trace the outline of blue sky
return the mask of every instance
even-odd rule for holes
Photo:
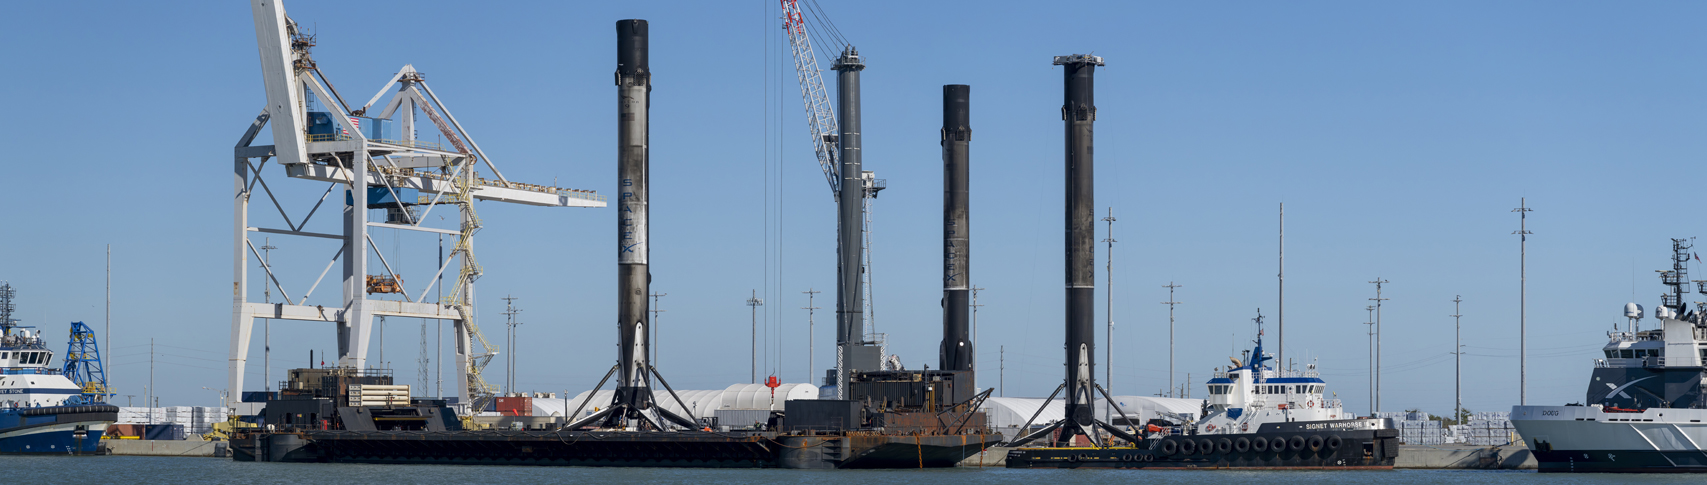
[[[1707,43],[1695,22],[1707,7],[1694,3],[1488,2],[1081,2],[1071,12],[1044,2],[822,2],[844,35],[865,54],[865,162],[890,184],[874,204],[873,270],[877,325],[909,367],[936,363],[940,324],[940,85],[972,84],[972,269],[981,297],[981,384],[997,384],[997,348],[1006,346],[1005,395],[1046,395],[1060,379],[1062,318],[1060,74],[1050,56],[1092,52],[1108,61],[1098,72],[1097,205],[1115,211],[1115,393],[1153,394],[1167,385],[1166,282],[1178,282],[1177,382],[1190,375],[1198,396],[1203,378],[1248,344],[1257,307],[1275,320],[1276,206],[1286,203],[1288,355],[1314,361],[1350,409],[1366,410],[1366,306],[1376,277],[1386,278],[1383,408],[1451,409],[1453,296],[1463,295],[1465,406],[1496,411],[1517,403],[1518,277],[1517,205],[1523,196],[1534,209],[1529,222],[1529,401],[1554,404],[1581,401],[1592,357],[1627,300],[1655,306],[1671,237],[1697,237],[1688,191],[1707,130]],[[510,179],[611,192],[614,187],[614,20],[645,17],[652,29],[653,291],[664,292],[660,368],[678,389],[720,388],[746,379],[750,291],[761,292],[770,367],[791,383],[806,380],[805,289],[834,290],[834,208],[809,146],[795,79],[771,2],[354,3],[294,0],[286,11],[320,35],[314,56],[345,97],[365,100],[403,64],[413,64]],[[9,5],[1,18],[8,114],[0,122],[13,162],[0,184],[7,223],[0,249],[0,277],[20,288],[20,317],[51,329],[77,319],[101,325],[103,247],[114,245],[112,379],[123,394],[139,394],[148,377],[148,339],[158,342],[155,380],[163,405],[211,405],[224,382],[232,271],[230,149],[264,101],[251,12],[238,2],[86,5],[39,2]],[[480,315],[490,340],[502,342],[501,295],[515,295],[521,308],[518,388],[577,392],[593,385],[611,363],[614,312],[613,209],[544,209],[482,202]],[[273,378],[336,345],[331,327],[275,322]],[[294,297],[311,285],[333,250],[326,242],[273,238],[275,263]],[[376,232],[375,239],[406,278],[431,272],[438,254],[433,238]],[[383,347],[401,382],[415,383],[421,323],[392,320]],[[268,180],[299,216],[326,187],[274,174]],[[818,312],[816,380],[832,356],[833,309]],[[251,387],[260,387],[259,343],[251,355]],[[313,303],[335,302],[335,286],[322,286]],[[262,198],[253,217],[271,221]]]

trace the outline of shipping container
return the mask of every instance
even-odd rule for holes
[[[144,439],[151,440],[185,440],[185,427],[178,424],[156,424],[146,426]]]
[[[496,400],[496,411],[504,416],[533,416],[533,397],[498,397]]]

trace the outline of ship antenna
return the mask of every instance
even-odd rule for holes
[[[1268,359],[1263,352],[1262,340],[1263,334],[1263,317],[1258,307],[1256,317],[1252,319],[1255,323],[1258,331],[1256,341],[1255,357],[1252,361],[1253,369],[1259,371],[1263,362]]]
[[[16,325],[17,321],[12,317],[15,310],[14,302],[15,290],[7,281],[0,281],[0,335],[9,335],[12,328]]]

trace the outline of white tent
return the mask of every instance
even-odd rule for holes
[[[818,388],[810,383],[783,384],[777,388],[773,399],[771,389],[761,384],[736,384],[722,390],[682,390],[675,393],[692,411],[684,414],[682,407],[670,393],[661,389],[654,389],[654,402],[664,409],[691,419],[713,417],[717,409],[766,409],[782,411],[787,400],[815,400],[819,398]],[[590,391],[584,391],[566,401],[561,399],[534,399],[533,406],[535,416],[561,416],[581,405]],[[582,410],[580,416],[586,416],[609,405],[614,395],[614,390],[599,390]]]
[[[991,427],[1001,432],[1010,439],[1017,437],[1018,428],[1023,425],[1036,414],[1031,427],[1036,428],[1064,418],[1064,401],[1058,398],[1052,401],[1038,414],[1039,408],[1043,406],[1044,398],[1016,398],[992,397],[987,400],[983,407]],[[1117,410],[1114,414],[1114,421],[1119,424],[1126,424],[1120,417],[1120,411],[1137,424],[1145,423],[1151,419],[1163,417],[1158,411],[1163,411],[1195,418],[1200,414],[1203,400],[1153,397],[1147,396],[1114,396]],[[1097,418],[1104,419],[1107,406],[1105,400],[1099,399],[1093,405]]]

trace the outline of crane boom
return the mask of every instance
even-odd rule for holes
[[[802,13],[797,0],[780,0],[784,15],[785,26],[798,76],[809,126],[817,158],[829,184],[833,195],[839,193],[841,179],[835,157],[839,149],[837,121],[821,76]]]

